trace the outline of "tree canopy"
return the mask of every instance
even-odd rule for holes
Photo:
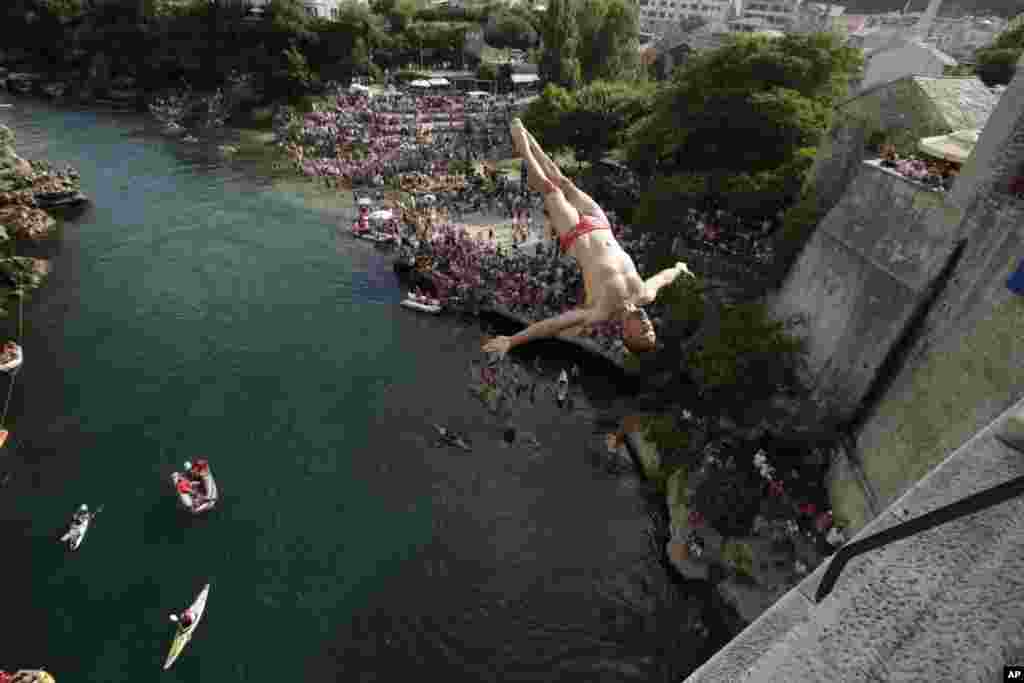
[[[485,30],[484,37],[486,42],[495,48],[502,49],[510,48],[526,50],[535,45],[538,39],[538,35],[529,21],[517,14],[504,11],[491,16]]]
[[[687,188],[690,203],[698,205],[709,200],[728,205],[737,212],[764,213],[770,206],[781,206],[793,200],[813,157],[819,136],[827,129],[832,106],[845,90],[851,76],[860,68],[860,58],[854,50],[841,46],[837,38],[826,34],[787,36],[783,38],[738,37],[713,52],[695,56],[656,97],[651,113],[633,126],[626,148],[628,162],[640,175],[678,177],[678,188]]]
[[[634,4],[626,0],[580,0],[579,14],[580,40],[579,56],[582,82],[587,83],[597,80],[631,79],[637,77],[639,65],[638,38],[639,28],[638,14]]]
[[[543,80],[567,88],[575,88],[580,82],[580,63],[578,54],[580,41],[577,10],[574,0],[551,0],[548,6],[542,32],[542,37],[544,48],[539,65],[540,76]]]
[[[1008,84],[1013,78],[1016,68],[1016,64],[1024,53],[1024,21],[997,36],[991,45],[976,52],[977,75],[989,86]]]

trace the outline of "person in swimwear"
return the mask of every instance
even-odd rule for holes
[[[685,264],[680,262],[644,281],[638,274],[633,260],[622,248],[612,234],[608,218],[597,203],[573,184],[544,152],[517,117],[510,125],[514,145],[526,164],[528,184],[544,196],[544,212],[563,252],[576,258],[583,273],[586,298],[584,306],[533,324],[513,337],[498,336],[482,345],[485,352],[503,355],[512,348],[537,339],[579,333],[585,325],[617,319],[623,321],[622,343],[634,354],[656,349],[656,336],[652,325],[642,307],[654,301],[658,292],[684,274],[695,277]]]

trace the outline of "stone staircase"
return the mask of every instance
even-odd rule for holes
[[[800,683],[815,681],[846,683],[866,681],[1001,682],[1003,665],[1024,663],[1024,496],[861,554],[848,563],[831,593],[817,605],[814,595],[830,560],[826,561],[687,679],[684,683],[714,683],[733,681]],[[1024,445],[1024,403],[1023,399],[964,444],[865,527],[853,540],[858,540],[997,485],[1024,475],[1024,455],[995,436],[1014,433]]]

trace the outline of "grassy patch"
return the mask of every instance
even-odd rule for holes
[[[1024,368],[1013,363],[1014,350],[1024,325],[1024,300],[1014,297],[971,326],[958,345],[929,353],[902,390],[890,392],[879,405],[874,419],[877,436],[869,440],[861,455],[866,475],[879,492],[881,504],[886,505],[941,462],[1004,409],[1007,402],[1015,398],[1014,390],[1024,383]]]
[[[859,483],[852,475],[838,477],[830,483],[829,492],[834,521],[843,520],[846,526],[855,531],[859,530],[874,516],[870,513],[865,495]]]

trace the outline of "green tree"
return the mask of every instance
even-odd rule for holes
[[[568,148],[572,124],[570,117],[576,106],[575,99],[569,91],[560,86],[549,82],[539,96],[528,105],[522,117],[524,123],[546,150],[556,151]]]
[[[509,12],[504,12],[492,17],[485,29],[484,37],[486,42],[496,48],[501,49],[509,48],[526,50],[536,43],[538,36],[536,32],[528,21],[520,16]]]
[[[480,64],[476,73],[476,78],[480,80],[492,81],[497,80],[498,74],[497,65],[485,62]]]
[[[593,78],[609,80],[627,79],[632,80],[638,76],[639,68],[639,58],[638,45],[639,25],[638,12],[635,5],[627,0],[609,0],[608,6],[601,28],[596,37],[595,46],[598,52],[603,58],[592,71]]]
[[[698,174],[702,181],[687,180],[687,186],[701,195],[689,194],[684,201],[696,205],[712,201],[735,212],[758,217],[774,211],[796,199],[820,135],[827,129],[832,108],[861,64],[854,50],[842,46],[834,36],[822,35],[790,36],[776,40],[757,37],[738,37],[719,50],[692,58],[657,96],[651,114],[635,124],[626,148],[629,164],[644,176]]]
[[[636,8],[627,0],[583,0],[579,13],[580,48],[579,53],[582,81],[586,83],[596,80],[634,79],[638,74],[639,61],[638,44],[639,23]]]
[[[569,131],[568,143],[574,149],[577,160],[595,162],[608,155],[611,150],[620,146],[629,127],[648,112],[654,97],[653,86],[617,81],[596,81],[584,87],[575,94],[573,107],[565,114],[567,121],[560,127]]]
[[[578,56],[579,42],[579,31],[577,23],[577,13],[573,0],[551,0],[547,9],[542,35],[544,50],[539,69],[542,80],[572,89],[580,83],[580,65]]]
[[[977,74],[990,87],[996,85],[1006,85],[1011,81],[1015,72],[1017,62],[1024,53],[1024,21],[1011,26],[996,37],[990,45],[976,52]]]

